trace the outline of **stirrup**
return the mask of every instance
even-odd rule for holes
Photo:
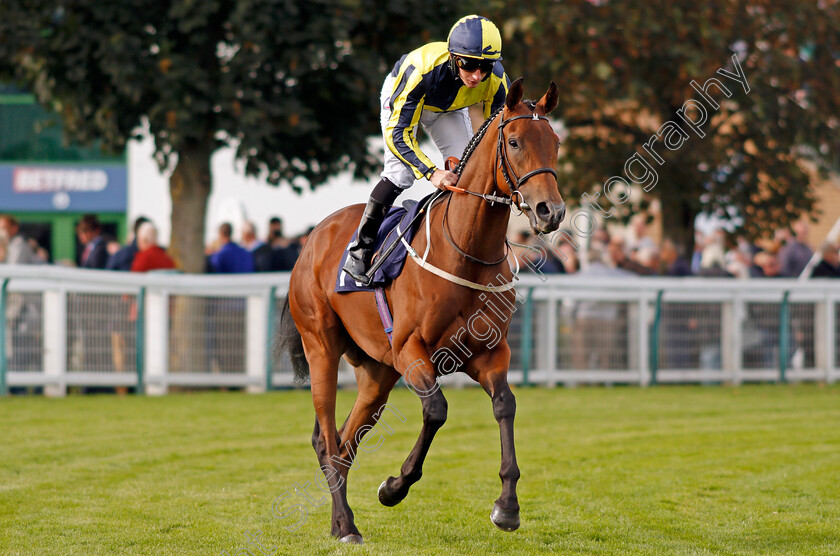
[[[352,263],[350,262],[358,260],[348,255],[348,257],[342,269],[349,276],[355,281],[364,285],[365,286],[370,286],[373,277],[368,275],[370,268],[365,268],[363,274],[358,274],[348,268]]]

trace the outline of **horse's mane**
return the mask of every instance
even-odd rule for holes
[[[506,106],[503,104],[487,118],[470,140],[462,155],[459,163],[454,172],[460,176],[468,160],[484,136],[489,126]],[[524,102],[533,112],[536,107],[536,102],[531,100],[525,100]]]
[[[472,154],[485,134],[490,125],[504,108],[505,104],[503,104],[485,120],[477,131],[470,140],[462,155],[461,160],[456,168],[454,173],[460,176],[464,167]]]

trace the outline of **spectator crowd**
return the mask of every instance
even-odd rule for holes
[[[259,239],[254,223],[247,221],[242,223],[238,244],[234,239],[234,229],[230,223],[222,223],[217,230],[217,237],[205,249],[207,273],[274,272],[291,271],[312,228],[300,236],[293,238],[283,236],[283,224],[281,218],[273,217],[268,221],[268,231],[264,240]],[[97,216],[92,213],[82,217],[76,226],[76,235],[80,249],[76,261],[59,261],[64,265],[90,269],[143,272],[159,270],[177,270],[177,266],[165,249],[158,244],[157,229],[148,218],[141,216],[134,221],[130,236],[124,245],[103,233],[102,226]],[[33,239],[24,237],[19,220],[11,214],[0,214],[0,263],[11,264],[46,264],[50,262],[50,254]]]
[[[695,232],[693,253],[687,254],[681,244],[667,238],[657,243],[650,237],[644,215],[636,215],[625,229],[611,233],[600,227],[590,238],[586,256],[582,258],[580,244],[563,240],[574,236],[561,234],[552,249],[526,231],[515,233],[512,238],[514,254],[518,257],[520,265],[531,266],[546,274],[630,275],[683,277],[687,276],[748,278],[799,277],[809,264],[814,253],[808,244],[808,224],[800,221],[793,225],[792,230],[779,229],[773,238],[750,242],[745,237],[718,229],[709,234]],[[253,222],[243,221],[238,237],[231,223],[219,224],[216,237],[205,249],[207,273],[238,273],[291,271],[312,229],[295,238],[284,237],[282,219],[274,217],[269,220],[267,234],[261,239]],[[143,215],[135,220],[131,234],[125,246],[104,235],[98,218],[91,214],[82,217],[75,229],[81,251],[75,264],[82,268],[143,272],[158,270],[177,270],[176,264],[158,243],[156,226]],[[33,240],[23,237],[17,218],[4,213],[0,218],[0,264],[44,264],[50,261],[50,255]],[[815,278],[840,278],[840,245],[831,241],[824,241],[808,274]]]
[[[552,250],[540,239],[534,238],[528,231],[520,231],[512,238],[513,250],[522,265],[537,269],[544,274],[576,274],[610,276],[732,277],[744,279],[753,278],[798,278],[807,267],[814,253],[808,245],[809,226],[804,222],[794,223],[792,232],[786,229],[778,230],[772,239],[750,242],[745,237],[719,229],[709,234],[695,232],[693,253],[687,255],[683,246],[667,237],[657,244],[650,236],[643,215],[636,215],[626,229],[611,233],[601,227],[592,234],[584,263],[580,244],[567,241],[572,235],[557,234]],[[820,247],[816,264],[810,270],[810,278],[840,278],[840,245],[826,240]]]

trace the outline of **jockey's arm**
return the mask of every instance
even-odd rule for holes
[[[392,98],[392,112],[384,132],[386,147],[413,171],[416,179],[425,178],[431,180],[437,168],[428,156],[423,153],[416,138],[416,134],[425,101],[426,83],[419,79],[413,74],[409,76],[401,75],[395,86],[398,93]]]

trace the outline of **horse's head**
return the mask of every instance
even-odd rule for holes
[[[522,102],[524,80],[520,78],[513,82],[507,95],[499,129],[498,154],[501,158],[501,164],[497,171],[500,179],[513,199],[528,216],[533,233],[550,233],[557,229],[565,216],[566,206],[559,192],[555,170],[560,139],[553,130],[546,117],[557,105],[559,95],[557,86],[552,82],[544,96],[536,103]]]

